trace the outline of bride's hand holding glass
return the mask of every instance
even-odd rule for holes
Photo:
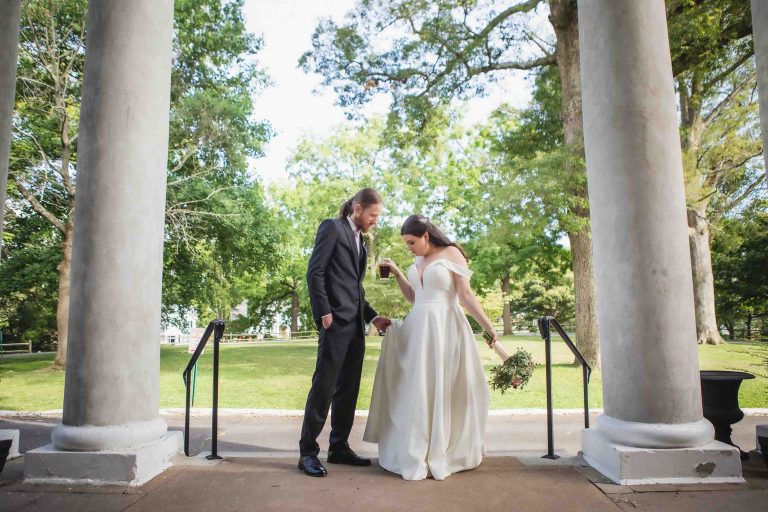
[[[389,272],[391,272],[397,277],[403,276],[400,270],[393,261],[388,258],[383,258],[378,262],[380,278],[384,279],[388,279]]]

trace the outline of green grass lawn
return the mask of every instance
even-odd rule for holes
[[[221,346],[220,408],[303,409],[315,363],[317,342],[265,342],[257,345]],[[26,358],[0,359],[0,409],[37,411],[62,408],[64,372],[49,369],[53,355],[34,355]],[[699,346],[700,369],[732,369],[748,371],[759,377],[742,383],[740,393],[740,405],[745,408],[768,407],[768,371],[759,356],[757,346],[748,344],[730,344],[718,346]],[[546,404],[545,394],[544,345],[540,339],[531,337],[507,337],[502,341],[509,352],[521,346],[533,353],[535,360],[541,363],[525,390],[509,390],[503,395],[492,391],[492,408],[544,408]],[[563,342],[553,342],[553,398],[555,408],[577,408],[582,407],[581,368],[571,366],[572,357]],[[184,407],[184,390],[181,373],[189,358],[185,347],[163,346],[161,351],[160,404],[162,408]],[[368,340],[358,408],[368,409],[375,368],[379,354],[380,338],[373,337]],[[211,407],[212,350],[208,349],[199,362],[195,406]],[[596,372],[592,377],[589,387],[590,407],[602,407],[601,376]],[[486,370],[499,363],[498,357],[482,343],[478,342]]]

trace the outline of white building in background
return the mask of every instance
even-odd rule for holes
[[[163,325],[163,329],[161,333],[160,344],[188,344],[191,338],[197,336],[198,340],[202,335],[205,329],[198,329],[198,315],[196,311],[192,310],[184,314],[182,321],[178,321],[181,316],[177,313],[173,313],[169,315],[170,319],[167,325]]]
[[[189,344],[190,342],[197,343],[204,333],[207,325],[198,326],[199,318],[198,313],[193,309],[185,313],[181,322],[179,313],[173,313],[169,315],[169,321],[167,325],[163,325],[160,342],[162,344]],[[243,301],[238,305],[231,309],[228,320],[231,321],[247,315],[248,311],[247,302]]]
[[[248,315],[248,309],[246,301],[242,301],[240,304],[230,310],[229,320],[235,320],[241,317],[244,317]]]

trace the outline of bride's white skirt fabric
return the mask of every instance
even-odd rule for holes
[[[476,468],[481,463],[484,452],[484,435],[489,403],[489,391],[473,333],[458,301],[418,301],[404,322],[397,320],[388,328],[382,343],[381,353],[377,368],[364,440],[379,444],[379,463],[384,469],[401,475],[405,480],[420,480],[430,475],[439,481],[456,472]]]

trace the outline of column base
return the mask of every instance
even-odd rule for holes
[[[0,440],[6,440],[11,439],[12,442],[9,453],[6,460],[11,460],[20,456],[19,450],[19,446],[20,432],[18,429],[0,429]]]
[[[182,432],[166,432],[162,438],[139,447],[127,448],[99,451],[65,451],[57,449],[51,444],[25,453],[24,483],[40,484],[70,484],[139,486],[145,483],[169,467],[171,458],[182,451],[183,437]]]
[[[615,483],[622,485],[710,483],[743,483],[739,449],[717,441],[713,441],[703,446],[688,448],[641,448],[626,446],[610,441],[596,429],[584,429],[582,433],[582,455],[587,463]]]

